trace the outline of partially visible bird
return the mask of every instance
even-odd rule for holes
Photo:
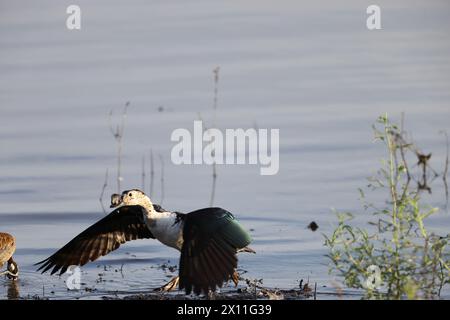
[[[16,249],[15,238],[11,235],[7,233],[0,233],[0,268],[2,268],[5,263],[7,263],[7,267],[6,271],[0,273],[1,274],[6,274],[9,279],[16,280],[18,276],[19,271],[17,263],[13,259],[13,255]]]
[[[255,252],[247,247],[251,241],[250,236],[238,222],[231,213],[221,208],[205,208],[188,213],[170,212],[151,202],[150,198],[138,189],[123,191],[121,196],[114,194],[111,198],[111,207],[117,208],[108,215],[81,233],[50,257],[40,262],[39,270],[45,272],[51,269],[51,274],[58,272],[62,275],[72,264],[81,266],[111,252],[127,241],[148,238],[155,238],[164,244],[180,251],[179,276],[174,278],[167,284],[159,289],[169,291],[176,288],[185,289],[186,293],[205,294],[223,286],[224,282],[232,280],[237,284],[239,277],[236,271],[238,259],[237,251]]]

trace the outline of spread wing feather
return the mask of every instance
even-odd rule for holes
[[[250,236],[236,220],[230,212],[220,208],[207,208],[188,213],[185,219],[185,224],[183,230],[183,245],[181,251],[179,276],[180,280],[179,285],[180,289],[184,289],[188,295],[193,291],[195,294],[208,293],[209,289],[214,291],[217,287],[222,287],[224,282],[228,281],[232,276],[237,266],[237,250],[246,247],[251,241]]]
[[[59,271],[61,276],[66,271],[70,265],[75,265],[81,266],[91,261],[93,261],[117,249],[122,244],[128,241],[139,239],[154,238],[154,237],[146,225],[143,220],[143,208],[140,206],[125,206],[117,209],[82,232],[74,238],[58,251],[46,259],[35,264],[40,265],[39,269],[44,273],[52,268],[51,275]]]

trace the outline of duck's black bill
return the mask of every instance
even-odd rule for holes
[[[118,206],[122,203],[122,196],[118,194],[112,194],[111,197],[111,203],[110,208],[114,208]]]

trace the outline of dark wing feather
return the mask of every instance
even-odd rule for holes
[[[181,250],[180,265],[180,280],[179,285],[180,289],[184,289],[188,295],[193,291],[195,294],[208,293],[209,289],[213,291],[218,287],[222,287],[223,283],[229,280],[233,274],[237,266],[237,250],[247,246],[251,241],[249,234],[245,231],[230,212],[220,208],[207,208],[192,212],[186,215],[183,231],[183,245]]]
[[[77,236],[50,257],[35,264],[40,265],[39,270],[43,273],[52,268],[51,275],[60,271],[60,275],[64,273],[70,265],[77,265],[81,266],[100,257],[105,255],[114,250],[127,241],[138,239],[150,238],[154,238],[150,231],[143,220],[143,208],[140,206],[125,206],[116,209],[108,215],[91,226]]]

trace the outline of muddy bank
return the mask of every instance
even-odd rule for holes
[[[137,294],[129,295],[122,297],[103,296],[102,300],[114,300],[118,299],[129,300],[206,300],[204,299],[213,300],[297,300],[314,299],[314,293],[310,292],[305,292],[301,290],[292,289],[290,290],[257,290],[256,292],[244,289],[236,289],[238,290],[233,290],[222,293],[215,293],[205,296],[186,295],[182,293],[162,293],[156,292]]]

